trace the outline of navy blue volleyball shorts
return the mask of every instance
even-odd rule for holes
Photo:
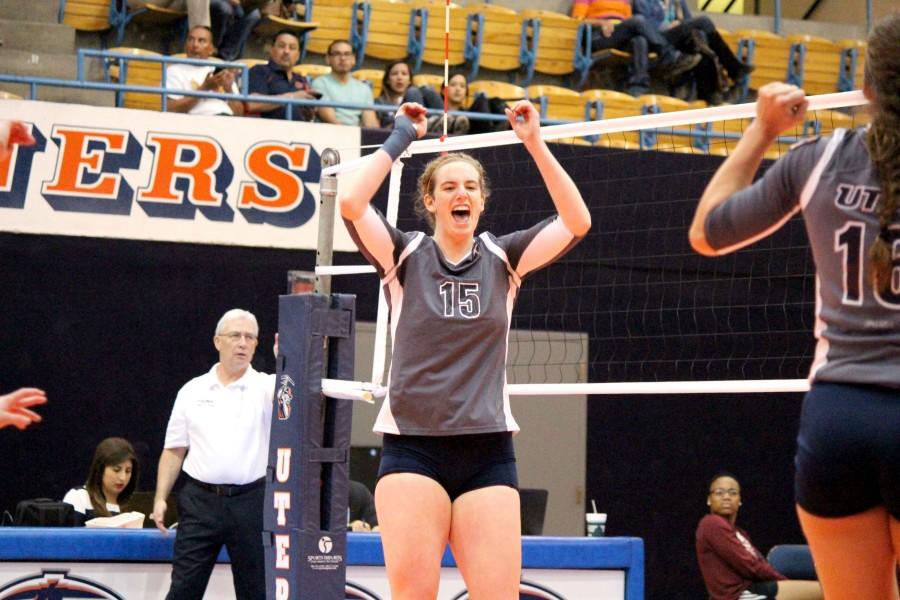
[[[499,485],[518,489],[517,469],[511,431],[495,433],[442,436],[421,436],[384,434],[382,455],[378,475],[379,479],[385,475],[403,472],[421,474],[438,482],[446,491],[452,501],[468,491]]]
[[[803,401],[796,457],[795,497],[799,505],[809,513],[823,517],[841,517],[860,513],[883,504],[893,517],[900,519],[900,390],[877,386],[855,385],[819,382],[813,384]]]

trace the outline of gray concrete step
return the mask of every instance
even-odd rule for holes
[[[59,0],[0,0],[0,19],[49,23],[56,23],[58,18]]]
[[[0,51],[0,69],[4,74],[27,75],[38,77],[55,78],[73,80],[76,76],[76,58],[74,53],[64,54],[57,54],[45,52],[32,52],[24,50],[19,50],[2,47]]]
[[[76,80],[76,57],[72,54],[33,53],[26,51],[0,48],[0,62],[4,74],[66,80],[71,81]],[[40,100],[109,106],[114,106],[114,91],[88,90],[40,85],[36,97]],[[86,64],[86,77],[88,81],[102,81],[102,68],[99,60],[88,60]],[[29,93],[29,86],[25,84],[17,84],[0,81],[0,89],[26,97]]]
[[[115,106],[115,94],[109,91],[39,86],[37,92],[37,99],[43,101],[110,107]],[[29,85],[0,82],[0,90],[16,94],[24,98],[28,98],[29,90]]]
[[[29,50],[39,48],[41,52],[58,53],[75,53],[75,30],[67,26],[54,23],[46,23],[0,19],[0,46],[10,49]]]

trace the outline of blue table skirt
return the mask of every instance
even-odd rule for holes
[[[3,527],[0,531],[0,561],[36,561],[171,562],[175,532],[166,536],[155,529],[105,529],[71,528]],[[527,537],[523,538],[523,569],[600,569],[625,571],[626,587],[626,599],[643,599],[644,577],[644,560],[643,543],[640,538],[626,537],[589,538],[585,537]],[[348,538],[347,564],[355,566],[384,565],[384,559],[379,534],[349,533]],[[448,548],[443,559],[443,567],[456,566]],[[228,562],[224,549],[218,558],[222,562]]]

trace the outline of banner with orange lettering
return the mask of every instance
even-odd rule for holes
[[[0,119],[18,119],[29,125],[37,144],[18,148],[0,164],[0,230],[9,232],[287,248],[315,249],[318,227],[320,153],[327,147],[338,149],[344,162],[359,157],[360,132],[358,128],[254,118],[200,116],[31,101],[4,100],[0,109]],[[335,251],[356,251],[338,216],[335,227]]]

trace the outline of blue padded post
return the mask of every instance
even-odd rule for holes
[[[263,539],[266,561],[266,587],[268,600],[297,600],[304,598],[343,600],[346,575],[348,476],[352,404],[322,395],[321,382],[322,377],[350,380],[353,375],[355,312],[355,297],[346,295],[297,294],[279,297],[279,355],[267,475]]]

